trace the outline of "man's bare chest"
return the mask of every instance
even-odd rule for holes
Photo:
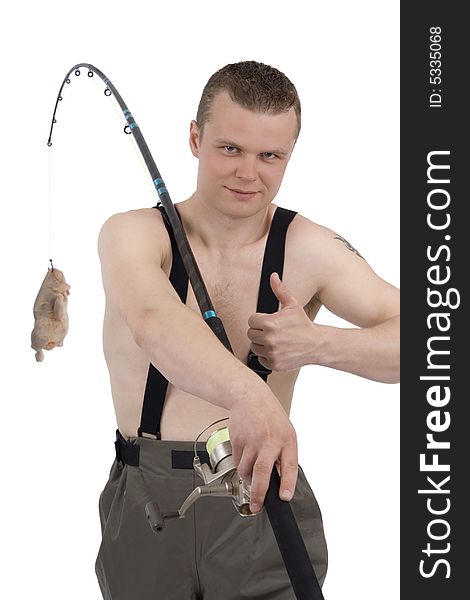
[[[245,255],[236,257],[212,257],[199,255],[196,259],[214,308],[223,324],[235,354],[239,359],[244,360],[249,350],[250,343],[247,334],[249,317],[257,311],[258,296],[259,292],[263,253],[252,252],[250,256]],[[189,283],[186,301],[186,305],[196,313],[201,314],[191,285]]]
[[[260,244],[258,248],[253,249],[249,252],[214,257],[195,250],[195,256],[200,270],[215,310],[222,321],[234,353],[242,362],[246,362],[251,343],[247,335],[249,317],[258,311],[258,303],[261,299],[261,313],[266,302],[266,292],[259,298],[264,251],[264,245]],[[302,279],[300,268],[286,246],[286,253],[283,272],[283,280],[304,308],[309,317],[313,319],[319,307],[313,303],[308,284]],[[185,304],[200,316],[200,311],[190,283]]]

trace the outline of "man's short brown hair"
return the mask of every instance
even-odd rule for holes
[[[227,65],[214,73],[208,81],[203,90],[197,113],[196,120],[202,137],[204,125],[210,118],[210,112],[214,98],[220,91],[227,90],[232,100],[248,110],[277,114],[288,111],[293,106],[297,119],[297,125],[296,140],[299,134],[301,125],[301,105],[296,89],[292,83],[283,73],[271,66],[255,61],[244,61]]]

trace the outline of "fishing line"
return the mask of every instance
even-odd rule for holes
[[[52,261],[53,251],[52,241],[53,237],[53,220],[52,213],[53,215],[52,202],[52,188],[51,165],[51,149],[49,146],[48,153],[48,195],[49,229],[49,256],[51,257],[49,260],[53,270],[53,265]]]
[[[53,269],[53,264],[52,260],[54,247],[53,238],[55,241],[54,230],[54,213],[52,187],[53,174],[52,161],[52,147],[48,143],[48,185],[49,239],[49,261]],[[154,188],[149,180],[147,168],[143,160],[142,155],[139,151],[134,137],[130,134],[129,142],[145,175],[144,179],[153,193]],[[116,106],[116,102],[113,95],[107,95],[108,102],[112,107],[117,120],[121,128],[127,122],[119,112]],[[88,71],[88,76],[93,82],[97,89],[103,92],[103,88],[93,75],[93,71]]]

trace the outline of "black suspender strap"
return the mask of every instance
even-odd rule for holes
[[[168,381],[151,362],[149,368],[146,385],[142,410],[140,426],[138,430],[138,436],[153,437],[157,439],[161,439],[160,424],[168,385]],[[167,229],[171,241],[172,249],[172,266],[170,276],[170,281],[178,294],[182,302],[186,302],[189,280],[170,225],[165,212],[163,206],[160,204],[153,208],[158,208],[162,212],[163,220]]]
[[[282,281],[285,251],[285,241],[287,229],[297,212],[280,207],[278,207],[274,214],[266,245],[262,268],[257,308],[257,312],[266,313],[273,313],[277,311],[279,306],[279,302],[272,290],[270,284],[270,274],[276,271]],[[253,370],[265,381],[272,370],[268,369],[261,364],[255,354],[250,350],[247,361],[247,366]]]

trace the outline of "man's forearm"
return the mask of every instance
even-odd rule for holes
[[[395,316],[380,324],[372,327],[353,329],[338,328],[329,326],[315,325],[312,329],[312,345],[315,349],[315,356],[311,355],[308,359],[306,364],[317,364],[349,372],[369,379],[386,383],[396,383],[400,381],[400,347],[399,338],[400,316]]]
[[[147,311],[143,318],[136,342],[148,356],[150,360],[170,382],[180,389],[229,410],[237,400],[250,395],[255,397],[261,386],[267,386],[257,375],[226,349],[199,315],[171,296],[162,301],[158,309]]]

